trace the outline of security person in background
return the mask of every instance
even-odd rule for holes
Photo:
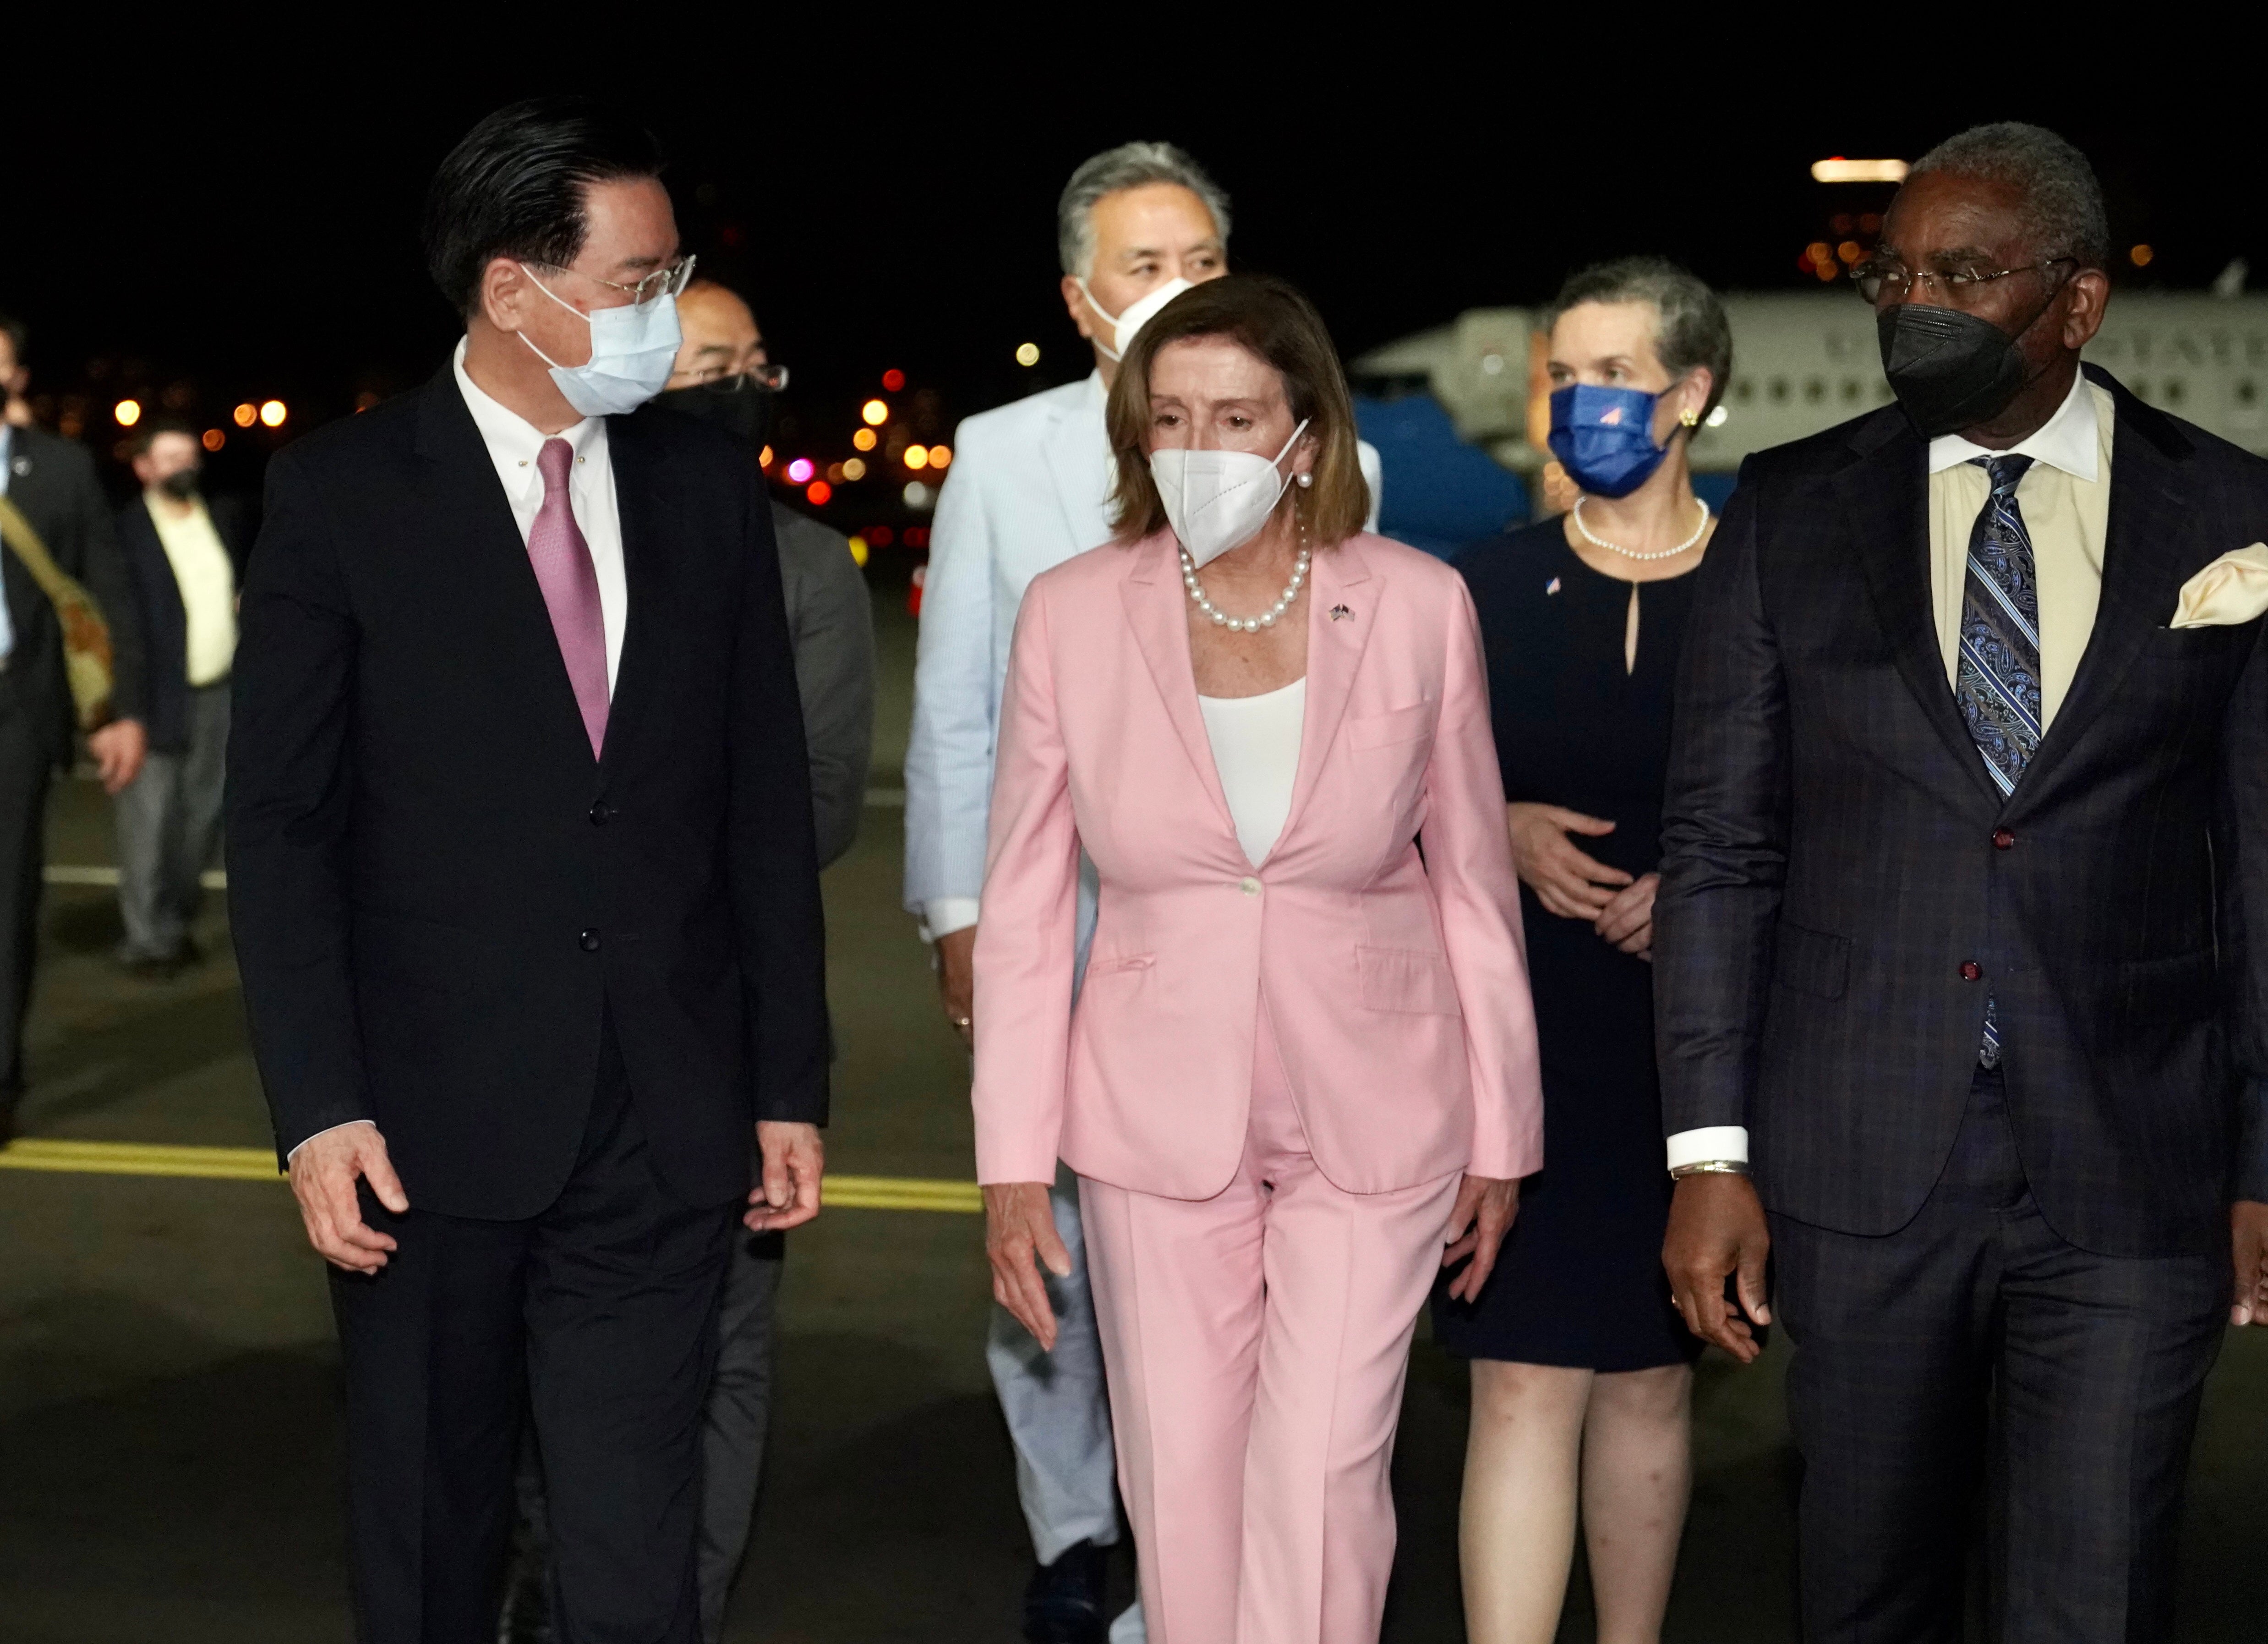
[[[70,759],[76,716],[67,678],[61,623],[16,545],[0,549],[0,1143],[12,1134],[25,1085],[23,1030],[33,977],[44,865],[42,827],[49,776]],[[115,795],[138,774],[146,749],[141,626],[112,528],[112,511],[85,448],[37,427],[0,418],[0,492],[22,517],[61,571],[85,586],[107,620],[112,653],[111,719],[86,738],[107,792]],[[21,359],[26,331],[19,322],[0,314],[0,400],[19,403],[27,376]]]
[[[809,758],[818,859],[823,869],[850,850],[861,816],[871,756],[875,665],[872,611],[865,586],[845,536],[773,499],[771,506]],[[702,1636],[710,1644],[721,1640],[726,1600],[748,1544],[768,1432],[775,1353],[774,1308],[784,1264],[784,1235],[737,1232],[718,1322],[718,1357],[704,1412],[698,1568]],[[716,423],[747,444],[752,464],[767,441],[788,368],[772,363],[751,309],[736,293],[712,281],[696,280],[675,304],[682,338],[672,377],[657,403]],[[541,1480],[524,1447],[521,1479],[523,1545],[498,1636],[507,1644],[545,1638]]]
[[[124,940],[117,955],[122,964],[138,974],[163,976],[196,956],[188,925],[200,902],[201,877],[217,845],[230,705],[229,681],[237,638],[236,598],[248,535],[233,498],[205,499],[200,489],[203,454],[197,435],[186,423],[152,417],[135,431],[132,465],[144,490],[118,515],[119,543],[137,593],[147,652],[148,758],[140,774],[119,794],[115,810]]]

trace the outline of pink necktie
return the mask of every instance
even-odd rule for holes
[[[566,440],[555,437],[543,442],[537,463],[545,484],[544,499],[528,533],[528,552],[595,757],[602,748],[609,707],[605,631],[595,571],[587,542],[574,517],[570,499],[570,476],[575,454]]]

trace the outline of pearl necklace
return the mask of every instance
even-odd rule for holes
[[[1185,586],[1190,599],[1215,624],[1246,632],[1256,632],[1263,628],[1273,627],[1296,599],[1310,567],[1310,554],[1304,546],[1300,549],[1290,581],[1272,607],[1259,616],[1241,618],[1230,616],[1213,605],[1198,583],[1196,564],[1184,548],[1180,555]]]
[[[1640,552],[1602,539],[1589,531],[1583,522],[1581,512],[1583,498],[1579,496],[1573,504],[1572,513],[1576,528],[1584,540],[1597,548],[1638,562],[1656,561],[1675,557],[1692,549],[1707,531],[1712,516],[1706,504],[1697,498],[1697,504],[1700,509],[1700,520],[1694,533],[1675,547],[1653,552]]]

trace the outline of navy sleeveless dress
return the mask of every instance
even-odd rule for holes
[[[1523,884],[1521,899],[1539,1033],[1545,1115],[1545,1168],[1523,1183],[1517,1220],[1477,1302],[1453,1302],[1437,1287],[1432,1315],[1436,1339],[1458,1356],[1618,1372],[1692,1361],[1700,1347],[1674,1310],[1660,1257],[1669,1200],[1653,1044],[1652,966],[1612,947],[1584,921],[1550,914]],[[1626,626],[1632,585],[1591,569],[1567,546],[1560,518],[1474,543],[1457,558],[1476,605],[1489,671],[1495,734],[1507,800],[1550,803],[1616,822],[1614,834],[1574,839],[1594,859],[1637,875],[1656,869],[1674,677],[1691,605],[1690,575],[1639,585],[1639,642],[1634,671],[1624,667]]]

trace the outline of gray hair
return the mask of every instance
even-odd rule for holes
[[[2080,151],[2058,134],[2034,124],[2009,122],[1976,126],[1948,138],[1928,151],[1909,169],[1908,179],[1936,171],[2011,187],[2021,195],[2023,228],[2035,254],[2043,258],[2070,257],[2086,268],[2106,269],[2110,256],[2110,236],[2102,191],[2093,167]]]
[[[1128,142],[1090,158],[1074,171],[1058,203],[1058,247],[1063,272],[1083,279],[1091,273],[1096,247],[1092,213],[1094,206],[1108,195],[1150,184],[1169,183],[1191,190],[1208,209],[1221,242],[1226,243],[1230,231],[1229,196],[1190,155],[1169,142]]]
[[[1657,355],[1674,380],[1704,366],[1712,373],[1712,387],[1703,416],[1714,409],[1728,385],[1733,361],[1732,329],[1720,301],[1709,286],[1679,265],[1657,256],[1633,256],[1591,265],[1570,276],[1541,320],[1547,335],[1567,312],[1585,303],[1645,303],[1653,306],[1657,314],[1654,340]]]

